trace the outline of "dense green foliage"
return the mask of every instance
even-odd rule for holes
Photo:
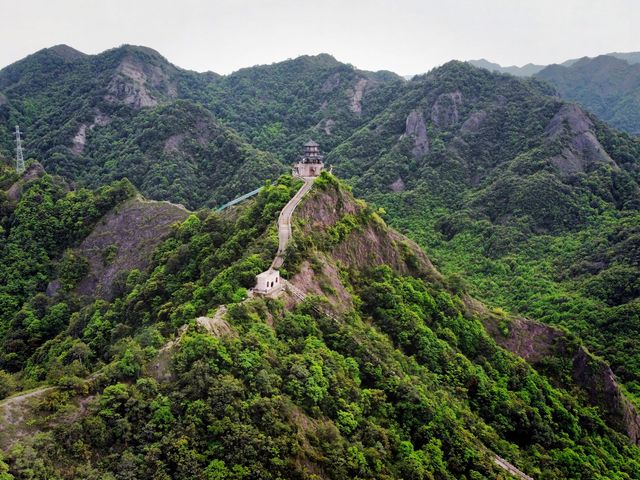
[[[468,282],[472,293],[492,305],[566,327],[583,338],[592,350],[606,357],[634,395],[640,394],[638,343],[629,332],[637,332],[640,277],[637,225],[640,221],[638,198],[640,141],[627,135],[616,133],[594,119],[593,134],[618,166],[614,168],[593,162],[582,172],[566,175],[550,160],[571,141],[571,130],[561,140],[549,141],[547,126],[563,106],[537,83],[454,63],[409,83],[408,92],[381,115],[330,154],[330,161],[336,162],[338,173],[352,179],[356,191],[386,210],[389,223],[420,242],[442,271],[459,275]],[[461,93],[462,102],[457,108],[458,122],[438,126],[431,118],[426,121],[431,150],[426,155],[414,157],[406,140],[398,141],[410,110],[424,109],[426,119],[439,96],[454,91]],[[465,127],[464,119],[483,113],[481,125],[472,131]],[[391,193],[388,186],[401,177],[405,191]]]
[[[221,125],[213,119],[210,113],[201,107],[185,101],[177,101],[169,105],[139,111],[131,118],[113,120],[109,125],[91,132],[87,149],[72,162],[66,162],[67,157],[53,155],[51,160],[56,172],[90,186],[99,186],[105,182],[126,177],[150,198],[172,200],[193,209],[207,203],[214,206],[236,197],[260,185],[266,178],[277,178],[284,168],[274,156],[257,150],[244,143],[237,134]]]
[[[277,152],[290,162],[298,156],[301,145],[311,137],[321,144],[326,152],[330,150],[351,134],[353,130],[383,110],[403,82],[398,76],[389,72],[364,72],[337,61],[329,55],[323,54],[316,56],[305,56],[275,64],[242,69],[222,79],[210,87],[205,96],[200,92],[199,100],[209,106],[217,117],[222,119],[245,136],[252,145],[271,152]],[[360,101],[353,101],[358,88],[362,88]]]
[[[126,177],[143,193],[151,198],[171,200],[195,208],[206,203],[217,204],[257,187],[267,178],[276,178],[284,169],[275,157],[252,148],[234,132],[214,119],[209,111],[191,102],[178,100],[178,92],[215,80],[215,76],[202,76],[177,69],[151,49],[124,46],[96,56],[72,55],[61,47],[44,50],[2,70],[0,74],[0,91],[4,91],[9,102],[0,106],[1,142],[8,152],[12,142],[8,125],[19,124],[24,132],[26,153],[40,159],[47,170],[88,186],[99,186]],[[136,80],[139,74],[144,80]]]
[[[204,211],[180,224],[158,250],[149,273],[132,272],[114,302],[99,301],[73,311],[68,327],[40,348],[30,360],[23,380],[46,378],[64,387],[41,401],[39,408],[50,419],[62,416],[82,387],[70,379],[101,368],[101,377],[90,387],[100,395],[75,423],[61,422],[50,431],[14,445],[7,454],[8,472],[16,478],[314,478],[318,475],[334,478],[490,479],[502,477],[491,459],[491,450],[511,459],[538,478],[630,479],[640,475],[640,451],[604,425],[594,410],[582,407],[576,397],[553,387],[525,363],[494,345],[479,321],[466,313],[458,296],[420,278],[399,275],[387,267],[343,270],[341,277],[356,299],[356,308],[334,320],[317,312],[324,300],[314,297],[289,310],[279,301],[260,299],[244,301],[244,288],[252,284],[255,273],[264,269],[276,249],[274,219],[295,188],[290,178],[282,178],[277,186],[269,186],[245,208],[227,217]],[[217,337],[197,327],[193,319],[227,303],[230,333]],[[388,231],[372,209],[365,206],[350,222],[354,233],[372,223],[382,236]],[[349,240],[349,232],[329,245],[322,231],[305,242],[306,258]],[[157,370],[165,342],[183,325],[189,325],[170,352],[172,360]],[[323,187],[332,195],[337,194],[334,184]],[[43,310],[50,312],[60,304],[49,304]]]
[[[63,256],[65,249],[74,246],[88,234],[99,219],[115,205],[134,193],[131,184],[125,180],[100,189],[94,192],[84,189],[69,191],[64,183],[48,174],[27,184],[23,188],[18,202],[14,203],[5,195],[0,200],[0,232],[2,236],[0,244],[0,277],[5,279],[0,286],[0,354],[0,369],[16,371],[22,368],[27,357],[32,354],[35,348],[64,329],[68,321],[69,309],[63,302],[45,314],[43,309],[46,301],[41,294],[59,270],[64,284],[70,288],[77,279],[83,277],[88,268],[69,253]],[[3,168],[3,176],[12,174]]]
[[[25,147],[28,154],[39,159],[47,170],[88,186],[102,185],[125,176],[144,194],[152,198],[174,201],[192,208],[217,205],[255,188],[267,179],[274,179],[298,156],[300,145],[313,135],[329,149],[344,139],[358,126],[382,110],[402,80],[390,72],[363,72],[337,61],[328,55],[301,58],[272,65],[241,70],[225,77],[182,70],[172,65],[157,52],[143,47],[124,46],[93,56],[83,55],[63,45],[40,51],[0,71],[0,153],[13,150],[12,125],[19,124],[25,134]]]
[[[583,58],[568,66],[556,65],[549,66],[536,73],[536,77],[547,81],[556,87],[564,99],[579,102],[600,118],[618,129],[634,134],[640,134],[640,64],[628,62],[622,59],[607,55],[603,55],[593,58]]]

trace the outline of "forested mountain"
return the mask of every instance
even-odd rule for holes
[[[381,111],[401,78],[389,72],[362,72],[327,55],[300,58],[271,65],[247,68],[225,77],[210,73],[201,74],[177,68],[155,51],[144,47],[124,46],[93,56],[85,55],[63,45],[42,50],[0,71],[0,144],[7,155],[13,144],[13,125],[19,124],[24,132],[26,153],[39,160],[48,171],[88,186],[102,185],[112,180],[126,177],[147,196],[183,203],[191,208],[220,203],[254,188],[266,179],[277,177],[297,154],[300,144],[312,135],[329,147],[344,139],[359,125]]]
[[[125,46],[92,56],[58,45],[0,70],[0,376],[0,478],[326,478],[507,479],[494,455],[505,458],[536,479],[640,479],[640,357],[636,332],[640,331],[640,139],[615,130],[587,109],[560,99],[547,81],[493,73],[456,60],[408,82],[389,72],[364,72],[324,54],[244,69],[226,76],[181,70],[149,48]],[[323,173],[297,209],[282,274],[305,299],[288,291],[278,298],[247,297],[258,273],[268,268],[278,247],[277,216],[302,183],[284,173],[308,138],[318,140],[336,176]],[[25,132],[28,171],[19,176],[9,167],[15,123]],[[257,197],[222,213],[210,208],[264,184]]]
[[[541,65],[529,63],[520,67],[515,65],[509,66],[501,66],[501,65],[483,58],[478,60],[469,60],[468,63],[477,67],[486,69],[494,72],[511,74],[511,75],[524,77],[531,76],[537,73],[541,70],[545,68],[545,65]]]
[[[467,62],[479,68],[484,68],[491,71],[499,73],[506,73],[517,76],[532,76],[544,69],[548,67],[552,67],[561,66],[570,67],[578,61],[591,60],[595,57],[581,57],[567,60],[559,64],[545,65],[535,64],[529,63],[521,67],[515,66],[502,66],[499,64],[485,59],[473,60]],[[640,52],[612,52],[599,56],[606,56],[623,60],[631,64],[636,64],[640,63]]]
[[[231,198],[250,186],[256,187],[266,177],[277,175],[283,168],[276,158],[249,146],[235,133],[214,119],[210,113],[196,104],[179,100],[180,93],[196,84],[203,86],[212,76],[183,71],[170,64],[156,52],[145,48],[124,46],[96,56],[82,55],[63,45],[41,51],[0,71],[0,88],[7,100],[2,109],[5,149],[11,144],[11,126],[18,123],[25,133],[26,154],[39,159],[48,171],[88,186],[105,184],[113,179],[128,178],[143,192],[153,198],[169,199],[194,207]],[[246,167],[241,182],[236,170],[239,165]]]
[[[543,83],[488,72],[456,61],[408,83],[405,93],[385,111],[328,155],[337,173],[355,185],[355,192],[386,209],[390,223],[421,242],[446,273],[459,273],[472,284],[472,291],[491,304],[565,326],[588,341],[590,347],[607,358],[634,393],[640,395],[637,344],[628,334],[638,328],[638,297],[640,293],[640,273],[637,255],[639,215],[640,140],[616,132],[576,105],[559,101]]]
[[[369,72],[357,70],[351,66],[339,62],[329,55],[322,54],[317,56],[305,56],[279,63],[242,69],[228,76],[211,86],[205,99],[200,98],[215,114],[244,135],[255,146],[270,151],[276,151],[290,161],[298,155],[301,144],[313,136],[327,152],[351,134],[353,130],[383,110],[405,81],[391,72]]]
[[[640,131],[640,63],[617,58],[607,55],[591,58],[583,58],[569,66],[555,65],[548,66],[536,74],[537,78],[543,79],[554,85],[563,97],[570,100],[579,102],[600,118],[616,128],[638,135]]]
[[[620,53],[614,52],[604,55],[568,60],[560,64],[544,65],[528,64],[522,67],[504,67],[483,59],[468,61],[472,65],[492,71],[526,77],[533,76],[546,81],[553,85],[564,99],[581,103],[584,107],[615,128],[637,135],[640,134],[640,75],[640,52]]]

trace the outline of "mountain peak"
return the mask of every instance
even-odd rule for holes
[[[314,55],[304,55],[297,58],[304,59],[317,64],[325,66],[331,66],[341,64],[335,57],[327,53],[321,53]]]
[[[131,55],[137,57],[146,57],[160,62],[165,64],[172,65],[169,60],[156,50],[149,47],[138,45],[124,44],[115,48],[107,50],[98,55],[113,53],[124,56]]]
[[[88,55],[68,45],[64,44],[59,44],[48,48],[44,50],[55,54],[67,61],[74,61],[78,59],[83,58]]]
[[[516,76],[530,76],[538,72],[544,68],[544,65],[539,65],[531,63],[527,63],[526,65],[520,66],[513,65],[504,67],[497,63],[488,60],[483,58],[478,60],[470,60],[466,62],[477,67],[500,73],[507,73]]]

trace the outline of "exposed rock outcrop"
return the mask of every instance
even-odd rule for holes
[[[405,184],[402,178],[398,177],[390,186],[390,189],[395,192],[401,192],[405,190]]]
[[[587,394],[589,400],[592,404],[599,405],[603,410],[608,423],[620,431],[624,431],[635,445],[640,443],[640,416],[634,405],[625,397],[610,367],[603,361],[590,354],[584,347],[579,347],[573,359],[573,377],[577,384],[583,388]]]
[[[152,107],[158,105],[163,97],[177,98],[177,88],[175,83],[161,67],[142,61],[133,55],[127,55],[118,66],[116,73],[107,88],[106,100],[113,103],[121,103],[135,108]],[[156,96],[152,91],[158,92]]]
[[[194,140],[201,146],[206,146],[211,139],[211,130],[205,121],[200,119],[194,123],[196,124],[184,130],[184,132],[175,134],[169,137],[165,142],[163,148],[164,153],[179,152],[184,141],[187,140]]]
[[[477,112],[472,113],[462,125],[461,130],[462,133],[477,133],[487,117],[487,113],[482,110]]]
[[[383,221],[369,221],[364,227],[355,229],[342,241],[333,247],[327,258],[333,261],[362,270],[383,264],[388,265],[401,274],[417,274],[431,281],[440,283],[442,278],[422,249],[416,243],[386,226]],[[327,190],[313,189],[295,211],[295,217],[304,220],[303,235],[311,235],[315,232],[326,231],[347,215],[358,215],[364,207],[361,203],[357,202],[349,192],[331,186]]]
[[[315,126],[316,131],[317,130],[323,131],[326,135],[330,135],[332,134],[332,130],[336,124],[336,121],[330,118],[326,118],[322,120]]]
[[[212,317],[203,316],[196,318],[196,324],[212,335],[219,338],[225,336],[236,335],[235,331],[229,323],[224,318],[227,311],[226,305],[220,305]]]
[[[460,91],[456,91],[454,92],[441,94],[432,107],[431,112],[431,119],[435,125],[442,128],[446,128],[454,125],[458,123],[460,118],[459,108],[462,104],[462,95]]]
[[[81,124],[78,131],[72,140],[71,154],[80,155],[83,153],[86,143],[87,131],[92,129],[97,126],[105,126],[109,124],[111,120],[109,116],[98,111],[92,123],[88,125],[86,124]]]
[[[361,103],[364,95],[365,89],[368,83],[368,80],[364,78],[360,78],[357,82],[352,90],[350,90],[350,110],[359,115],[362,111],[362,105]]]
[[[81,124],[78,131],[72,140],[72,145],[71,152],[75,155],[80,155],[84,150],[86,143],[86,138],[87,124]]]
[[[521,317],[508,318],[508,332],[505,336],[499,325],[499,321],[485,322],[485,326],[491,335],[499,345],[524,359],[529,363],[534,364],[555,353],[557,339],[563,337],[563,332],[555,328],[545,324]]]
[[[322,255],[321,254],[319,271],[314,270],[309,261],[304,261],[301,266],[298,272],[290,281],[296,287],[308,294],[312,294],[326,296],[338,312],[345,312],[353,308],[353,303],[351,295],[347,290],[341,281],[339,273],[334,262]]]
[[[321,93],[329,93],[335,90],[339,86],[341,78],[340,77],[340,73],[336,72],[328,77],[323,84],[321,88]]]
[[[490,313],[483,304],[469,297],[465,297],[464,301],[466,306],[471,312],[480,315],[488,332],[499,345],[524,359],[534,367],[546,359],[552,357],[562,358],[573,364],[573,377],[576,384],[584,391],[588,401],[602,410],[609,425],[626,434],[633,443],[640,444],[640,416],[635,406],[626,398],[611,369],[605,362],[592,355],[582,346],[577,346],[568,340],[562,330],[533,320],[521,317],[507,318]]]
[[[414,144],[412,151],[413,156],[417,158],[429,153],[429,143],[425,121],[423,114],[421,110],[413,110],[407,117],[405,124],[405,133],[401,138],[408,136],[412,136],[414,139]]]
[[[29,165],[20,179],[15,182],[7,191],[7,196],[10,201],[18,201],[25,185],[31,181],[39,178],[45,175],[46,172],[40,163],[34,162]]]
[[[78,293],[107,299],[111,298],[113,284],[120,272],[127,272],[135,268],[144,269],[148,264],[151,252],[169,232],[171,225],[186,218],[190,213],[180,206],[166,202],[147,201],[141,198],[133,198],[116,207],[103,218],[78,248],[78,253],[89,260],[90,272],[80,283],[77,288]]]
[[[559,154],[551,158],[551,162],[558,168],[563,175],[570,175],[584,171],[594,164],[608,164],[616,168],[616,164],[607,153],[594,134],[594,124],[582,108],[575,104],[564,104],[550,122],[545,131],[549,145],[559,141],[564,137],[568,137],[569,143]]]
[[[163,153],[169,153],[178,151],[181,145],[185,138],[184,132],[179,134],[175,134],[169,137],[165,142],[163,148]]]
[[[327,135],[331,135],[332,134],[332,130],[336,123],[335,120],[331,119],[326,119],[324,123],[324,131]]]

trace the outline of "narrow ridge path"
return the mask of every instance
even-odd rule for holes
[[[291,220],[293,212],[304,196],[311,188],[315,180],[315,177],[299,177],[304,181],[303,185],[289,202],[285,206],[280,213],[278,220],[278,231],[279,245],[277,253],[270,268],[276,270],[282,266],[287,245],[292,235]]]

